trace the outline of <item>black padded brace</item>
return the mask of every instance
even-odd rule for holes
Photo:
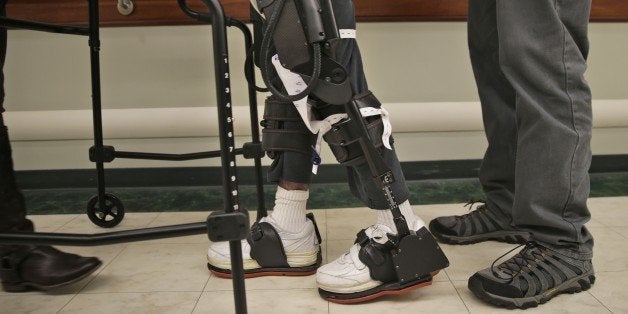
[[[277,232],[271,224],[264,222],[255,222],[250,229],[250,235],[247,240],[251,247],[250,255],[262,268],[286,268],[290,267],[288,263],[284,248],[280,238]],[[318,243],[321,244],[321,236],[313,214],[309,213],[305,216],[313,223]]]
[[[324,139],[328,143],[338,162],[349,165],[354,165],[362,162],[364,154],[359,143],[361,136],[360,132],[353,125],[353,121],[346,119],[334,125],[332,129],[324,135]],[[383,129],[383,122],[380,116],[366,117],[366,125],[369,137],[375,148],[381,148],[383,145],[382,139]],[[359,108],[365,108],[370,107],[377,108],[381,108],[381,104],[370,91],[355,97],[355,101]]]
[[[262,267],[289,267],[283,245],[279,236],[271,224],[264,222],[256,222],[251,227],[251,233],[247,240],[251,247],[250,256]]]
[[[312,151],[312,146],[316,136],[310,132],[302,121],[302,119],[292,102],[281,101],[273,97],[266,98],[263,120],[261,124],[264,128],[262,131],[262,149],[269,153],[269,157],[274,158],[272,152],[283,151],[292,151],[310,155]],[[285,125],[289,122],[289,126]]]
[[[273,41],[281,62],[284,67],[291,69],[298,65],[309,62],[311,58],[307,39],[302,27],[302,22],[300,17],[294,0],[286,0],[284,8],[278,8],[275,1],[261,1],[261,9],[268,20],[276,10],[282,9],[275,32],[273,35]]]

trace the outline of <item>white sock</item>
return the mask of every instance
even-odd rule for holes
[[[277,188],[275,204],[273,211],[270,216],[278,225],[282,229],[291,233],[295,233],[303,229],[306,222],[306,206],[309,195],[309,191],[295,190],[286,190],[278,186]]]
[[[398,205],[401,213],[406,220],[407,224],[410,229],[415,229],[415,231],[425,226],[424,221],[419,217],[415,215],[410,204],[408,200]],[[392,229],[396,233],[398,232],[395,224],[393,218],[392,212],[388,209],[383,209],[381,210],[377,210],[377,223],[384,225]]]

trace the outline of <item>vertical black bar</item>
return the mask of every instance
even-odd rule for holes
[[[219,132],[221,147],[221,156],[223,175],[223,185],[225,212],[240,211],[238,203],[238,191],[234,150],[235,146],[234,138],[230,81],[226,26],[224,12],[219,0],[203,0],[212,13],[212,25],[213,47],[219,126]],[[236,313],[246,313],[247,309],[244,278],[243,261],[240,241],[230,241],[230,248],[234,294]]]
[[[252,139],[253,143],[260,143],[259,127],[258,120],[259,119],[258,112],[257,94],[255,88],[256,84],[253,57],[250,53],[253,46],[253,42],[252,35],[246,24],[238,20],[231,19],[231,24],[241,30],[244,36],[245,46],[245,51],[247,54],[247,61],[244,71],[248,73],[251,80],[247,81],[248,89],[251,123]],[[256,188],[258,204],[257,213],[257,221],[266,216],[265,198],[263,186],[263,177],[260,157],[254,157],[254,164],[256,179]]]
[[[91,73],[92,95],[93,126],[94,136],[94,145],[97,151],[101,151],[103,144],[102,119],[100,69],[99,55],[100,49],[99,24],[99,0],[89,0],[88,10],[89,18],[89,41],[90,51]],[[105,182],[104,165],[102,161],[96,161],[99,209],[103,210],[105,207]]]

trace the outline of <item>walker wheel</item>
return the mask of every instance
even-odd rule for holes
[[[105,228],[111,228],[119,224],[124,217],[125,211],[122,203],[114,194],[105,194],[105,209],[99,209],[99,199],[98,195],[92,197],[89,201],[87,207],[87,215],[92,222],[98,226]]]

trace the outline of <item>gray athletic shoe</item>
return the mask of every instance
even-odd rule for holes
[[[479,271],[468,280],[468,287],[478,298],[495,305],[512,309],[517,308],[524,309],[537,306],[548,301],[558,294],[567,293],[574,293],[588,290],[595,281],[594,271],[590,260],[579,260],[567,257],[534,243],[528,243],[519,253],[496,267],[492,267]]]
[[[436,218],[431,221],[429,225],[429,229],[436,239],[443,243],[452,244],[469,244],[491,240],[510,243],[525,243],[530,240],[530,233],[523,231],[518,231],[512,228],[509,224],[504,222],[506,218],[499,214],[490,210],[485,204],[481,204],[474,210],[467,214],[459,216],[445,216]],[[473,201],[466,205],[473,205]]]

